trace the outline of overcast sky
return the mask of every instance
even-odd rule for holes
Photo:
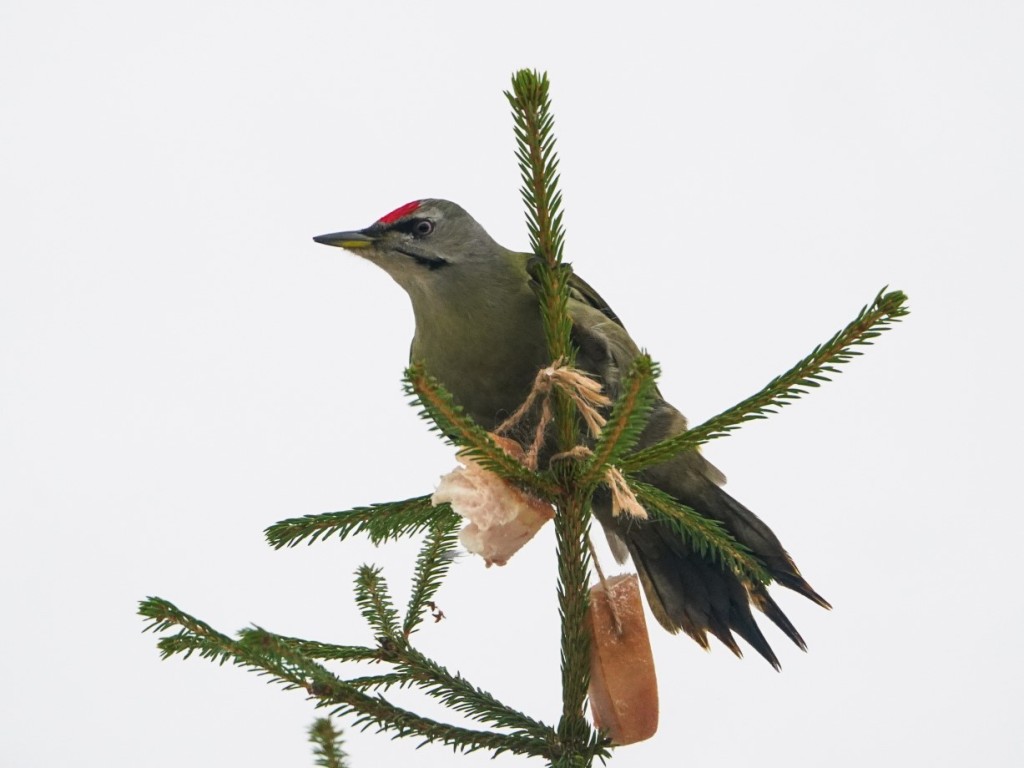
[[[563,8],[536,2],[45,3],[7,0],[0,7],[0,491],[4,551],[0,557],[0,765],[312,766],[305,731],[315,712],[300,692],[284,693],[254,675],[194,660],[162,662],[135,612],[138,599],[159,594],[226,632],[254,623],[279,632],[345,644],[371,641],[352,601],[352,573],[362,561],[382,564],[404,603],[415,542],[376,549],[359,540],[272,552],[261,529],[282,518],[425,494],[455,462],[400,394],[413,319],[404,293],[382,272],[342,251],[313,244],[312,235],[365,226],[405,201],[428,196],[457,200],[507,247],[528,245],[504,90],[517,67],[550,72],[565,201],[566,255],[663,366],[663,393],[697,422],[751,394],[845,324],[885,284],[907,291],[913,315],[831,383],[780,414],[708,447],[708,456],[730,476],[729,490],[772,525],[832,613],[776,587],[774,593],[811,647],[805,655],[770,626],[765,629],[784,667],[778,675],[751,650],[741,662],[718,643],[710,652],[651,627],[661,693],[661,731],[650,741],[616,751],[613,766],[1021,765],[1022,761],[1019,430],[1024,103],[1024,8],[1017,2],[600,3]],[[502,699],[552,723],[559,713],[553,534],[547,529],[503,569],[462,557],[437,598],[448,619],[421,632],[421,648]],[[450,749],[347,730],[352,767],[453,764]],[[439,710],[403,693],[395,701],[437,715]],[[461,765],[492,765],[482,752]]]

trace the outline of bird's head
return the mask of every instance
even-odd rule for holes
[[[434,199],[424,199],[408,203],[383,216],[366,229],[321,235],[313,238],[318,243],[345,248],[380,266],[408,291],[441,281],[450,282],[455,273],[462,272],[472,265],[494,264],[509,252],[497,244],[477,222],[459,206],[449,201]]]

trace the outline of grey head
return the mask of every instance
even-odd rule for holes
[[[380,266],[411,294],[439,282],[452,283],[456,273],[473,271],[473,267],[493,265],[511,252],[497,244],[477,222],[461,207],[449,201],[437,199],[423,199],[408,203],[383,216],[371,225],[361,230],[340,232],[313,237],[315,242],[347,249]]]

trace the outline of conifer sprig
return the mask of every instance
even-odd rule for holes
[[[346,755],[342,748],[343,742],[341,731],[336,730],[330,718],[318,718],[309,729],[309,740],[314,746],[315,765],[324,768],[347,768]]]
[[[172,655],[187,656],[197,650],[206,658],[223,663],[227,661],[265,676],[288,689],[302,688],[316,699],[318,707],[333,707],[332,715],[354,715],[356,726],[371,727],[400,736],[420,738],[422,743],[441,742],[466,753],[486,748],[497,754],[507,751],[555,760],[561,753],[561,746],[554,740],[524,733],[504,733],[461,728],[420,716],[395,706],[379,695],[371,696],[359,689],[366,684],[366,678],[357,679],[356,684],[343,680],[301,652],[294,639],[279,636],[259,628],[241,630],[238,641],[228,637],[162,599],[150,598],[140,604],[139,613],[148,620],[147,630],[160,632],[178,628],[179,633],[158,642],[165,658]],[[539,725],[538,732],[543,733],[545,726],[528,721],[532,729]],[[383,683],[387,676],[378,676],[378,683]],[[404,653],[411,654],[411,649],[403,648]]]
[[[405,377],[407,394],[415,398],[422,408],[421,415],[432,423],[434,429],[440,432],[465,451],[467,455],[482,466],[541,498],[550,498],[560,490],[541,475],[530,470],[500,448],[486,431],[465,414],[441,384],[427,373],[421,364],[413,364],[407,369]]]
[[[564,238],[557,157],[547,75],[536,71],[520,70],[513,75],[511,91],[504,92],[512,108],[517,157],[522,181],[521,194],[525,206],[531,249],[540,262],[536,271],[540,309],[551,362],[562,360],[571,366],[576,356],[571,340],[572,325],[567,309],[570,292],[571,267],[563,262]],[[563,394],[555,393],[556,427],[560,451],[570,450],[576,443],[576,424],[573,406]]]
[[[147,622],[143,631],[161,633],[176,628],[181,628],[177,634],[163,637],[157,642],[163,659],[181,653],[186,659],[198,650],[201,657],[224,663],[231,658],[230,648],[235,644],[231,638],[216,631],[211,626],[184,612],[168,601],[158,597],[150,597],[140,602],[138,612]]]
[[[357,601],[366,620],[384,646],[377,658],[395,665],[393,674],[347,682],[360,688],[364,686],[414,685],[453,710],[478,721],[490,723],[496,727],[513,729],[553,744],[558,740],[553,729],[501,703],[490,694],[473,685],[459,675],[453,675],[445,668],[413,648],[408,639],[420,622],[428,603],[434,595],[451,561],[449,555],[456,545],[458,523],[436,527],[427,537],[418,558],[409,605],[400,637],[395,634],[395,612],[379,569],[363,565],[357,573]],[[288,638],[282,642],[295,650],[299,647]],[[311,649],[314,655],[321,656],[320,649]]]
[[[512,91],[506,91],[505,95],[511,105],[517,146],[516,153],[522,180],[521,194],[525,207],[532,251],[541,257],[551,269],[561,263],[564,244],[564,229],[562,225],[561,194],[558,189],[558,162],[553,131],[554,122],[549,94],[550,83],[546,74],[530,70],[520,70],[512,76]]]
[[[369,625],[378,635],[397,641],[404,638],[399,629],[399,615],[394,605],[386,582],[380,568],[362,564],[358,570],[355,585],[355,598],[360,611]]]
[[[287,519],[269,526],[264,532],[268,543],[276,549],[295,546],[305,541],[308,545],[333,536],[343,539],[355,534],[366,534],[374,544],[380,544],[392,539],[417,534],[439,524],[455,522],[461,519],[453,512],[448,504],[434,506],[429,495],[399,501],[369,505],[346,511],[332,512]]]
[[[396,685],[402,688],[407,687],[411,685],[411,681],[405,674],[397,673],[387,673],[383,674],[359,677],[346,680],[347,684],[363,692],[369,691],[386,690]]]
[[[558,740],[553,728],[502,703],[489,693],[473,685],[460,675],[451,673],[443,666],[425,656],[410,646],[396,648],[394,660],[396,670],[408,680],[447,707],[473,720],[527,735],[553,745]]]
[[[439,588],[452,563],[452,555],[456,548],[461,518],[457,517],[435,525],[427,536],[416,562],[412,590],[403,624],[403,634],[406,638],[415,630],[421,622],[430,602]]]
[[[561,671],[563,706],[558,731],[561,742],[580,748],[591,740],[593,731],[583,712],[590,680],[590,636],[585,623],[589,602],[590,556],[586,541],[589,535],[590,513],[589,504],[580,498],[557,505],[555,517],[556,551],[558,563],[558,579],[557,596],[562,627],[561,640]]]
[[[381,732],[392,732],[397,737],[418,737],[422,743],[441,742],[464,752],[488,749],[498,754],[504,751],[545,756],[550,752],[550,746],[536,739],[515,734],[503,734],[487,731],[476,731],[439,722],[397,707],[379,695],[373,696],[364,693],[318,664],[300,655],[287,643],[280,642],[278,637],[263,630],[244,630],[239,645],[243,651],[256,648],[260,651],[240,661],[244,665],[257,668],[271,676],[274,681],[283,683],[288,688],[302,688],[317,699],[317,707],[332,707],[331,714],[336,716],[353,715],[355,726],[375,727]]]
[[[735,573],[743,574],[752,581],[767,584],[772,580],[765,567],[749,549],[734,538],[719,521],[701,515],[691,508],[680,503],[676,499],[653,486],[630,477],[628,482],[641,504],[658,519],[671,526],[678,536],[689,543],[695,551]]]
[[[318,706],[335,706],[331,713],[338,716],[354,715],[353,725],[364,729],[374,727],[379,733],[392,733],[394,737],[413,737],[419,739],[419,746],[437,742],[463,753],[471,753],[482,749],[491,751],[495,757],[505,752],[549,759],[557,758],[560,753],[558,745],[551,745],[529,736],[496,732],[491,730],[475,730],[438,722],[393,705],[380,696],[370,696],[348,687],[325,691]]]
[[[730,433],[748,421],[765,418],[821,384],[831,380],[828,376],[842,373],[837,367],[862,354],[856,347],[873,344],[872,340],[909,314],[906,304],[906,295],[900,291],[886,292],[884,287],[872,302],[864,307],[848,325],[824,343],[816,346],[812,352],[785,373],[773,379],[760,391],[700,425],[624,458],[622,462],[622,470],[633,472],[666,461],[681,452]]]
[[[620,387],[621,391],[593,449],[593,454],[583,471],[580,483],[586,487],[599,481],[608,466],[616,463],[622,455],[632,449],[646,425],[654,401],[655,383],[659,369],[647,354],[637,356]]]
[[[313,660],[350,662],[375,661],[382,661],[382,652],[379,647],[375,648],[363,646],[348,646],[331,644],[278,635],[277,641],[286,644],[296,652]]]
[[[512,91],[505,93],[512,107],[519,164],[523,183],[521,190],[526,210],[532,250],[539,257],[536,271],[540,309],[551,361],[574,362],[575,352],[571,340],[571,322],[568,312],[570,268],[562,261],[564,237],[553,128],[547,75],[522,69],[512,77]],[[587,746],[599,743],[583,712],[589,679],[589,658],[590,638],[584,622],[589,600],[589,552],[587,545],[590,519],[589,496],[580,484],[578,472],[568,463],[563,463],[558,489],[546,498],[555,502],[556,512],[554,520],[559,577],[557,589],[561,626],[562,713],[558,727],[559,738],[567,750],[562,759],[568,764],[589,765],[592,758],[585,757]],[[578,440],[576,407],[563,392],[555,391],[555,428],[559,450],[566,453],[576,447]]]

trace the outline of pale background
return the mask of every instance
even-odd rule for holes
[[[576,4],[571,10],[551,3],[50,3],[5,1],[0,8],[0,449],[2,521],[0,763],[4,766],[312,766],[304,732],[315,713],[301,693],[282,693],[251,674],[194,660],[162,663],[134,613],[137,599],[160,594],[228,632],[252,622],[280,632],[346,643],[370,641],[351,601],[351,574],[361,561],[384,564],[403,603],[413,544],[374,549],[362,541],[272,552],[260,531],[277,519],[423,494],[453,465],[452,451],[429,433],[400,394],[412,318],[404,294],[380,271],[310,236],[365,225],[405,201],[432,195],[462,202],[504,245],[526,247],[508,107],[501,92],[517,67],[548,69],[553,82],[570,258],[664,366],[663,392],[697,421],[748,395],[841,327],[886,283],[909,293],[913,315],[834,382],[767,422],[752,424],[707,452],[731,476],[730,490],[773,525],[813,585],[836,605],[830,614],[789,593],[778,598],[811,645],[807,656],[767,627],[784,669],[779,675],[752,652],[738,662],[720,644],[708,655],[687,639],[653,632],[661,691],[662,730],[649,742],[617,751],[613,766],[1020,765],[1022,701],[1019,464],[1019,261],[1022,251],[1022,5],[1010,2]],[[421,633],[422,648],[500,697],[550,722],[558,716],[558,669],[551,530],[500,570],[462,558],[437,599],[449,618]],[[449,749],[348,730],[353,767],[456,764]],[[483,752],[460,764],[491,765]]]

